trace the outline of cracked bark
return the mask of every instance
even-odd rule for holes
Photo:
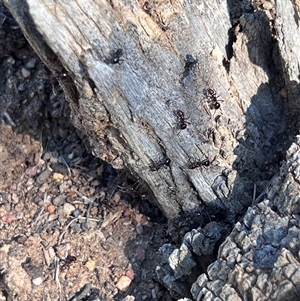
[[[148,185],[166,216],[172,221],[182,210],[187,215],[194,214],[195,210],[209,212],[211,221],[215,219],[213,211],[221,211],[229,223],[233,223],[244,214],[255,198],[262,193],[272,177],[277,174],[284,156],[299,128],[298,102],[299,96],[299,42],[296,37],[299,6],[292,1],[245,1],[234,4],[230,1],[158,1],[154,3],[141,1],[118,1],[78,0],[73,2],[48,0],[4,0],[6,5],[14,16],[34,49],[52,71],[68,71],[68,78],[60,82],[71,105],[73,123],[90,137],[95,155],[110,162],[117,168],[125,167]],[[220,108],[215,110],[203,91],[213,87],[220,102]],[[189,161],[206,159],[214,162],[207,168],[187,169]],[[167,157],[171,159],[171,165],[152,172],[148,169],[152,162],[162,160]],[[185,113],[187,129],[180,129],[180,121],[175,115],[176,109]],[[112,59],[119,48],[124,51],[118,63],[112,65]]]

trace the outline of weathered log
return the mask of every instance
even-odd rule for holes
[[[4,0],[6,5],[15,17],[31,45],[50,69],[57,74],[68,74],[58,78],[71,105],[73,124],[90,136],[95,155],[110,162],[117,168],[126,167],[150,188],[166,216],[171,219],[177,216],[180,211],[189,211],[199,206],[203,209],[220,208],[232,222],[237,215],[241,215],[252,202],[252,192],[255,185],[258,196],[269,179],[279,170],[279,155],[287,149],[289,139],[282,139],[289,129],[287,118],[290,106],[288,101],[284,102],[282,67],[275,37],[272,32],[272,8],[257,11],[252,7],[234,6],[223,1],[201,1],[197,3],[186,1],[158,1],[154,2],[82,0],[73,1],[35,0]],[[188,161],[197,160],[203,163],[207,158],[211,164],[207,167],[201,165],[193,170]],[[163,164],[167,158],[171,159],[171,164]]]
[[[194,300],[231,300],[235,301],[248,300],[296,300],[300,299],[299,280],[299,268],[300,264],[299,251],[300,224],[299,195],[300,191],[299,180],[299,162],[300,138],[298,135],[297,140],[290,148],[287,154],[287,160],[263,201],[249,208],[244,218],[236,224],[234,229],[219,248],[218,259],[208,267],[207,272],[201,274],[192,286],[190,297]],[[212,241],[211,248],[214,247],[217,236],[214,230],[215,221],[203,228],[199,228],[185,235],[182,245],[177,249],[169,245],[162,247],[171,249],[170,255],[158,270],[158,275],[174,295],[188,296],[187,290],[188,286],[187,277],[191,277],[201,271],[201,267],[196,265],[196,261],[200,262],[201,254],[213,254],[206,247],[205,241]]]
[[[254,205],[237,225],[220,249],[218,260],[208,268],[208,274],[201,274],[192,288],[190,297],[196,300],[241,300],[262,298],[281,300],[299,296],[299,291],[288,288],[300,286],[297,281],[299,233],[298,174],[299,140],[289,150],[287,163],[278,173],[286,151],[299,128],[299,46],[297,17],[300,5],[291,1],[262,2],[245,5],[221,1],[202,1],[196,4],[185,1],[161,1],[151,2],[78,0],[72,3],[68,1],[5,0],[6,4],[19,23],[25,35],[35,50],[51,70],[61,76],[57,77],[72,108],[72,119],[75,125],[89,135],[96,155],[110,162],[118,168],[126,167],[149,186],[167,217],[173,219],[183,209],[185,221],[208,215],[210,221],[185,236],[182,248],[166,247],[165,254],[172,254],[170,259],[183,258],[182,266],[164,279],[166,269],[159,276],[168,285],[173,281],[176,285],[169,288],[176,293],[186,295],[189,287],[181,284],[179,278],[188,276],[195,264],[199,265],[199,256],[214,256],[214,247],[225,237],[221,229],[229,226],[224,219],[220,222],[213,211],[219,211],[231,222],[244,213],[248,205]],[[188,166],[193,158],[202,163]],[[260,204],[266,192],[268,197]],[[171,158],[170,166],[165,158]],[[207,158],[211,164],[206,167]],[[187,168],[202,165],[194,169]]]
[[[300,233],[299,220],[300,209],[299,204],[299,161],[300,137],[298,135],[296,141],[292,144],[287,153],[286,162],[284,160],[279,174],[272,178],[262,194],[253,201],[253,206],[249,208],[246,214],[235,226],[233,230],[218,250],[218,259],[205,270],[199,265],[204,255],[214,254],[212,250],[216,244],[221,231],[215,231],[216,226],[223,224],[212,222],[186,234],[179,249],[173,248],[171,254],[158,269],[158,276],[175,295],[187,296],[186,291],[191,282],[187,283],[186,278],[201,274],[192,286],[190,298],[196,300],[295,300],[300,298],[299,283],[299,237]],[[274,14],[268,16],[272,18],[274,36],[278,42],[278,58],[282,63],[286,85],[282,93],[289,96],[287,107],[287,118],[292,125],[288,135],[293,135],[293,127],[298,128],[299,118],[297,98],[299,94],[299,42],[294,40],[293,34],[298,29],[297,20],[290,17],[298,11],[300,7],[289,1],[277,1],[276,6],[272,8]],[[177,270],[181,265],[185,265],[180,270],[186,274],[178,274]],[[207,249],[207,240],[211,249]],[[265,2],[266,7],[271,3]],[[181,250],[185,250],[185,257]],[[186,298],[182,300],[192,300]]]

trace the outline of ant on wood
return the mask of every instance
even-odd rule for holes
[[[209,160],[207,159],[203,159],[205,160],[199,161],[190,162],[188,166],[188,169],[195,169],[202,166],[208,167],[210,164]]]
[[[221,95],[216,96],[216,91],[212,88],[208,88],[206,92],[207,95],[211,103],[211,107],[215,109],[219,109],[220,108],[220,104],[219,102],[224,100],[218,100],[218,97]]]
[[[120,62],[120,59],[123,54],[123,49],[117,49],[115,53],[113,55],[110,61],[111,64],[116,64]]]
[[[179,125],[178,123],[180,129],[182,130],[187,128],[187,124],[186,124],[185,120],[189,118],[186,118],[184,112],[178,109],[179,110],[175,110],[174,113],[176,116],[178,120]]]
[[[76,261],[76,257],[74,256],[69,255],[65,258],[67,259],[62,260],[63,262],[62,266],[60,267],[60,271],[63,271],[70,267],[73,262]]]
[[[157,171],[162,167],[166,166],[170,166],[171,161],[170,158],[166,157],[162,159],[156,163],[155,164],[152,160],[152,164],[153,165],[149,166],[149,170],[152,171]]]
[[[211,165],[211,163],[215,161],[216,157],[216,155],[212,161],[208,161],[210,160],[206,158],[207,159],[201,160],[197,160],[189,163],[187,167],[189,169],[195,169],[199,167],[207,167]]]

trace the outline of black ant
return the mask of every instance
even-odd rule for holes
[[[166,166],[170,166],[171,161],[170,158],[166,157],[164,158],[158,162],[156,163],[152,162],[152,164],[153,165],[149,166],[149,170],[152,171],[158,171],[161,167]]]
[[[65,258],[67,259],[62,260],[63,262],[63,263],[60,268],[60,271],[63,271],[70,267],[73,262],[76,261],[76,257],[74,256],[69,255]]]
[[[111,64],[116,64],[120,62],[120,59],[123,54],[123,50],[121,49],[117,49],[115,53],[113,55],[110,61]]]
[[[219,101],[224,101],[222,100],[218,100],[218,97],[221,95],[216,96],[216,91],[212,88],[208,88],[206,92],[209,99],[211,103],[211,107],[215,109],[219,109],[220,108],[220,104]]]
[[[195,169],[202,166],[208,167],[209,166],[211,162],[210,163],[208,159],[205,159],[201,161],[197,161],[189,163],[188,168],[189,169]]]
[[[185,120],[189,118],[186,118],[184,112],[180,110],[176,110],[175,109],[174,114],[177,116],[179,124],[179,128],[182,130],[187,128],[187,124],[186,124]]]

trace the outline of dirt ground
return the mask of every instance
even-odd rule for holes
[[[167,291],[158,283],[155,270],[160,258],[159,247],[168,241],[166,234],[167,225],[164,217],[157,207],[153,207],[150,196],[137,193],[138,184],[123,171],[116,171],[108,164],[94,157],[90,152],[87,138],[70,124],[68,117],[70,110],[64,99],[63,94],[53,74],[49,74],[24,38],[18,26],[0,1],[0,132],[0,300],[90,300],[121,300],[130,294],[137,300],[172,300]]]

